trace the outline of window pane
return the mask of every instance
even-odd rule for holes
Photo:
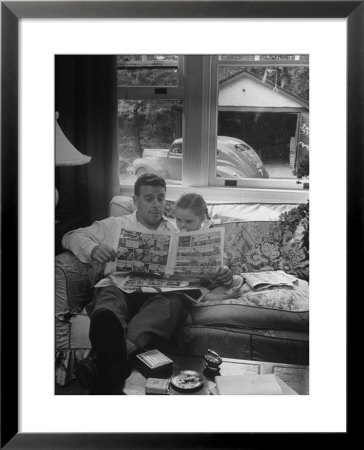
[[[219,60],[230,61],[257,61],[262,60],[260,61],[268,60],[273,61],[277,60],[304,61],[309,61],[309,54],[301,55],[284,55],[286,54],[278,55],[257,55],[219,55]]]
[[[219,89],[218,106],[218,125],[216,177],[241,179],[248,178],[262,178],[295,179],[300,161],[304,156],[308,164],[308,155],[309,71],[309,67],[276,67],[268,66],[218,65],[217,76]],[[303,132],[299,130],[304,130],[304,139],[302,139]]]
[[[178,55],[117,55],[117,60],[118,66],[120,63],[131,62],[129,63],[136,62],[155,62],[172,61],[178,62]]]
[[[122,184],[128,183],[132,184],[142,172],[153,172],[165,177],[170,184],[181,184],[182,172],[182,152],[178,150],[182,145],[182,141],[175,141],[182,137],[182,102],[178,100],[166,100],[141,99],[137,100],[119,100],[118,105],[119,143],[120,175],[120,180]],[[168,152],[173,142],[174,153]]]
[[[120,55],[117,57],[118,79],[118,86],[178,86],[178,56],[174,55]]]

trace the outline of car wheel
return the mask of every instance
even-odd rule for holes
[[[141,176],[143,174],[147,173],[147,170],[144,168],[140,168],[135,172],[137,173],[135,173],[137,177]]]

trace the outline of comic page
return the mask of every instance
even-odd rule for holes
[[[198,282],[203,278],[214,275],[223,262],[224,227],[218,227],[192,232],[171,233],[156,231],[149,233],[132,231],[123,229],[120,235],[117,249],[116,272],[109,277],[109,282],[128,292],[150,288],[160,291],[186,289],[191,282]]]
[[[149,275],[151,274],[165,276],[166,272],[171,239],[173,235],[169,233],[160,232],[156,231],[152,233],[135,232],[123,229],[119,239],[117,251],[117,259],[116,263],[117,271]]]

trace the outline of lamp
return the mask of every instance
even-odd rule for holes
[[[84,155],[77,150],[71,143],[67,138],[60,127],[57,121],[60,113],[56,112],[55,131],[56,136],[55,145],[55,166],[76,166],[86,164],[90,162],[91,158],[92,157]],[[59,196],[57,188],[55,188],[55,201],[56,207],[58,202]]]

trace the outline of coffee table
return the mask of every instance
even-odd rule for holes
[[[224,375],[265,374],[273,373],[280,378],[300,395],[309,395],[309,366],[296,365],[277,363],[226,358],[222,358],[222,362],[219,375]],[[215,376],[204,371],[204,362],[202,357],[168,355],[173,361],[173,375],[177,374],[180,370],[193,370],[202,373],[204,378],[204,386],[198,391],[187,394],[179,392],[170,387],[170,395],[216,395],[216,391]],[[145,388],[146,378],[135,369],[126,381],[124,391],[128,395],[145,395]]]

